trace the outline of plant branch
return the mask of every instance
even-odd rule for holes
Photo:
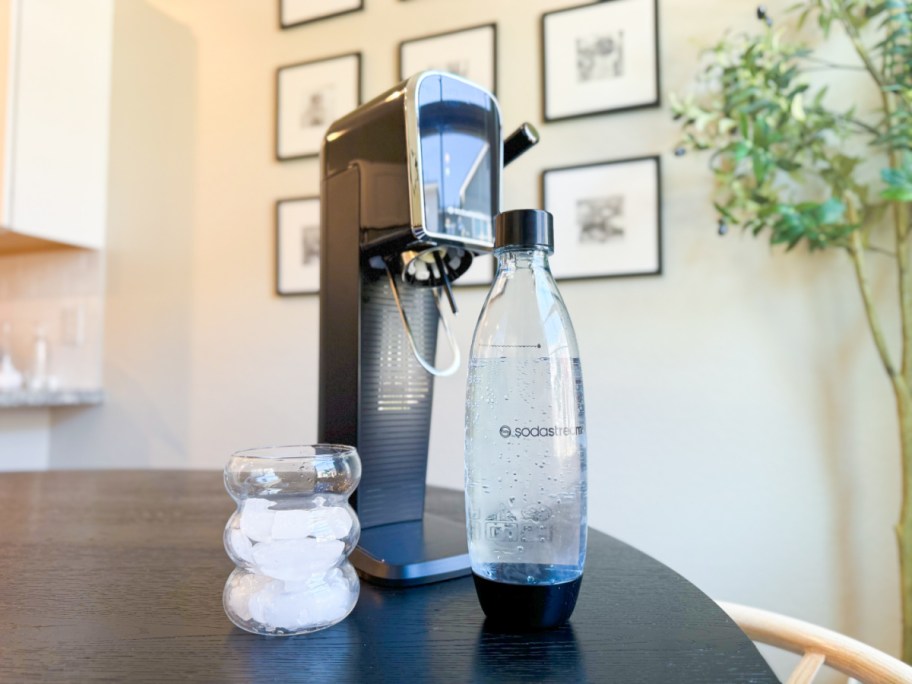
[[[909,262],[909,229],[905,213],[905,205],[901,202],[893,201],[893,217],[898,273],[902,338],[901,359],[901,373],[907,387],[912,383],[912,326],[912,274]],[[879,89],[884,111],[886,130],[890,129],[895,110],[893,99],[887,89],[882,73],[878,70],[871,57],[841,0],[833,0],[833,5],[837,12],[841,22],[855,49]],[[897,168],[900,162],[894,145],[889,145],[887,151],[890,167]]]
[[[802,73],[821,71],[841,70],[864,71],[868,71],[864,66],[855,66],[832,64],[823,63],[820,66],[806,67],[802,69]]]
[[[877,84],[882,94],[886,85],[880,71],[874,63],[862,41],[859,32],[852,23],[851,18],[841,1],[837,0],[833,0],[832,4],[839,19],[856,52],[862,61],[865,67],[873,79]]]
[[[902,340],[902,361],[901,372],[907,387],[912,383],[912,272],[909,261],[910,238],[906,204],[900,201],[892,201],[892,208],[896,253],[898,269],[898,279]],[[889,129],[894,112],[892,99],[886,91],[881,91],[884,109],[886,125]],[[890,167],[896,169],[899,165],[899,157],[896,149],[892,145],[887,148]]]
[[[901,605],[903,620],[903,659],[907,662],[912,662],[912,509],[909,504],[912,500],[912,482],[909,477],[912,472],[912,406],[910,402],[909,389],[903,377],[898,376],[893,383],[900,429],[901,447],[902,496],[899,520],[895,526],[895,532],[898,544],[900,565]]]
[[[896,238],[896,250],[899,275],[899,288],[902,328],[902,374],[907,386],[910,384],[910,374],[912,374],[912,270],[909,263],[909,255],[910,245],[908,224],[906,216],[906,205],[901,202],[893,202],[894,225]]]
[[[892,360],[884,337],[882,327],[874,303],[865,261],[864,250],[860,234],[857,230],[852,232],[850,245],[846,248],[852,260],[855,270],[856,278],[862,298],[866,316],[882,365],[893,384],[897,375],[897,370]]]
[[[801,59],[817,64],[822,65],[822,67],[827,68],[841,70],[858,70],[865,71],[867,67],[855,65],[848,65],[835,63],[828,60],[812,56],[813,55],[805,55],[801,57]]]
[[[879,137],[881,133],[876,127],[866,123],[856,118],[843,116],[839,116],[839,118],[847,123],[857,126],[875,137]]]
[[[866,251],[872,252],[884,255],[893,258],[897,258],[897,254],[893,251],[872,245],[868,245],[865,247]]]

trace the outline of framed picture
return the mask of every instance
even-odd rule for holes
[[[550,261],[553,274],[561,279],[661,274],[661,215],[660,210],[661,188],[659,156],[652,156],[547,170],[542,175],[543,207],[554,215],[555,252]]]
[[[633,109],[659,106],[658,14],[657,0],[609,0],[543,14],[542,21],[544,96],[544,121],[553,121]]]
[[[280,27],[284,29],[293,27],[323,19],[353,12],[363,9],[363,0],[279,0]]]
[[[281,200],[276,203],[276,292],[280,295],[314,294],[319,292],[320,278],[320,204],[319,197],[306,197]]]
[[[361,53],[352,53],[340,56],[281,67],[277,70],[276,85],[276,155],[279,160],[285,160],[317,156],[326,130],[330,124],[359,105],[361,89]]]
[[[420,71],[432,69],[451,73],[474,82],[493,93],[496,93],[496,24],[488,24],[445,33],[407,40],[400,43],[399,78],[403,80]]]

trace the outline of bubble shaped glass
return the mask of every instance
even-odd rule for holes
[[[348,557],[357,544],[361,526],[348,500],[361,479],[361,464],[356,450],[351,446],[320,444],[305,446],[287,446],[252,449],[234,453],[224,468],[225,487],[238,506],[225,526],[224,543],[227,554],[237,566],[227,580],[223,595],[224,610],[231,621],[242,629],[262,635],[296,635],[327,628],[343,620],[355,607],[361,586]]]

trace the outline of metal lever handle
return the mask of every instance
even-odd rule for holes
[[[539,142],[540,138],[538,132],[530,123],[526,122],[506,138],[503,144],[503,165],[505,166],[509,164]]]
[[[461,361],[461,357],[455,337],[446,320],[441,309],[440,299],[436,288],[432,290],[436,308],[453,355],[453,361],[450,366],[444,369],[439,369],[426,361],[420,353],[414,340],[413,334],[405,312],[400,299],[395,277],[387,263],[386,268],[392,293],[411,349],[417,361],[427,372],[435,376],[442,377],[453,375],[459,368]]]

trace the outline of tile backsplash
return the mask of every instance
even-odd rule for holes
[[[2,331],[5,322],[11,325],[10,343],[14,366],[26,376],[32,370],[37,330],[43,329],[49,348],[48,372],[61,388],[92,389],[102,387],[103,308],[104,296],[104,256],[101,252],[77,249],[62,249],[0,256],[0,347],[4,344]]]

